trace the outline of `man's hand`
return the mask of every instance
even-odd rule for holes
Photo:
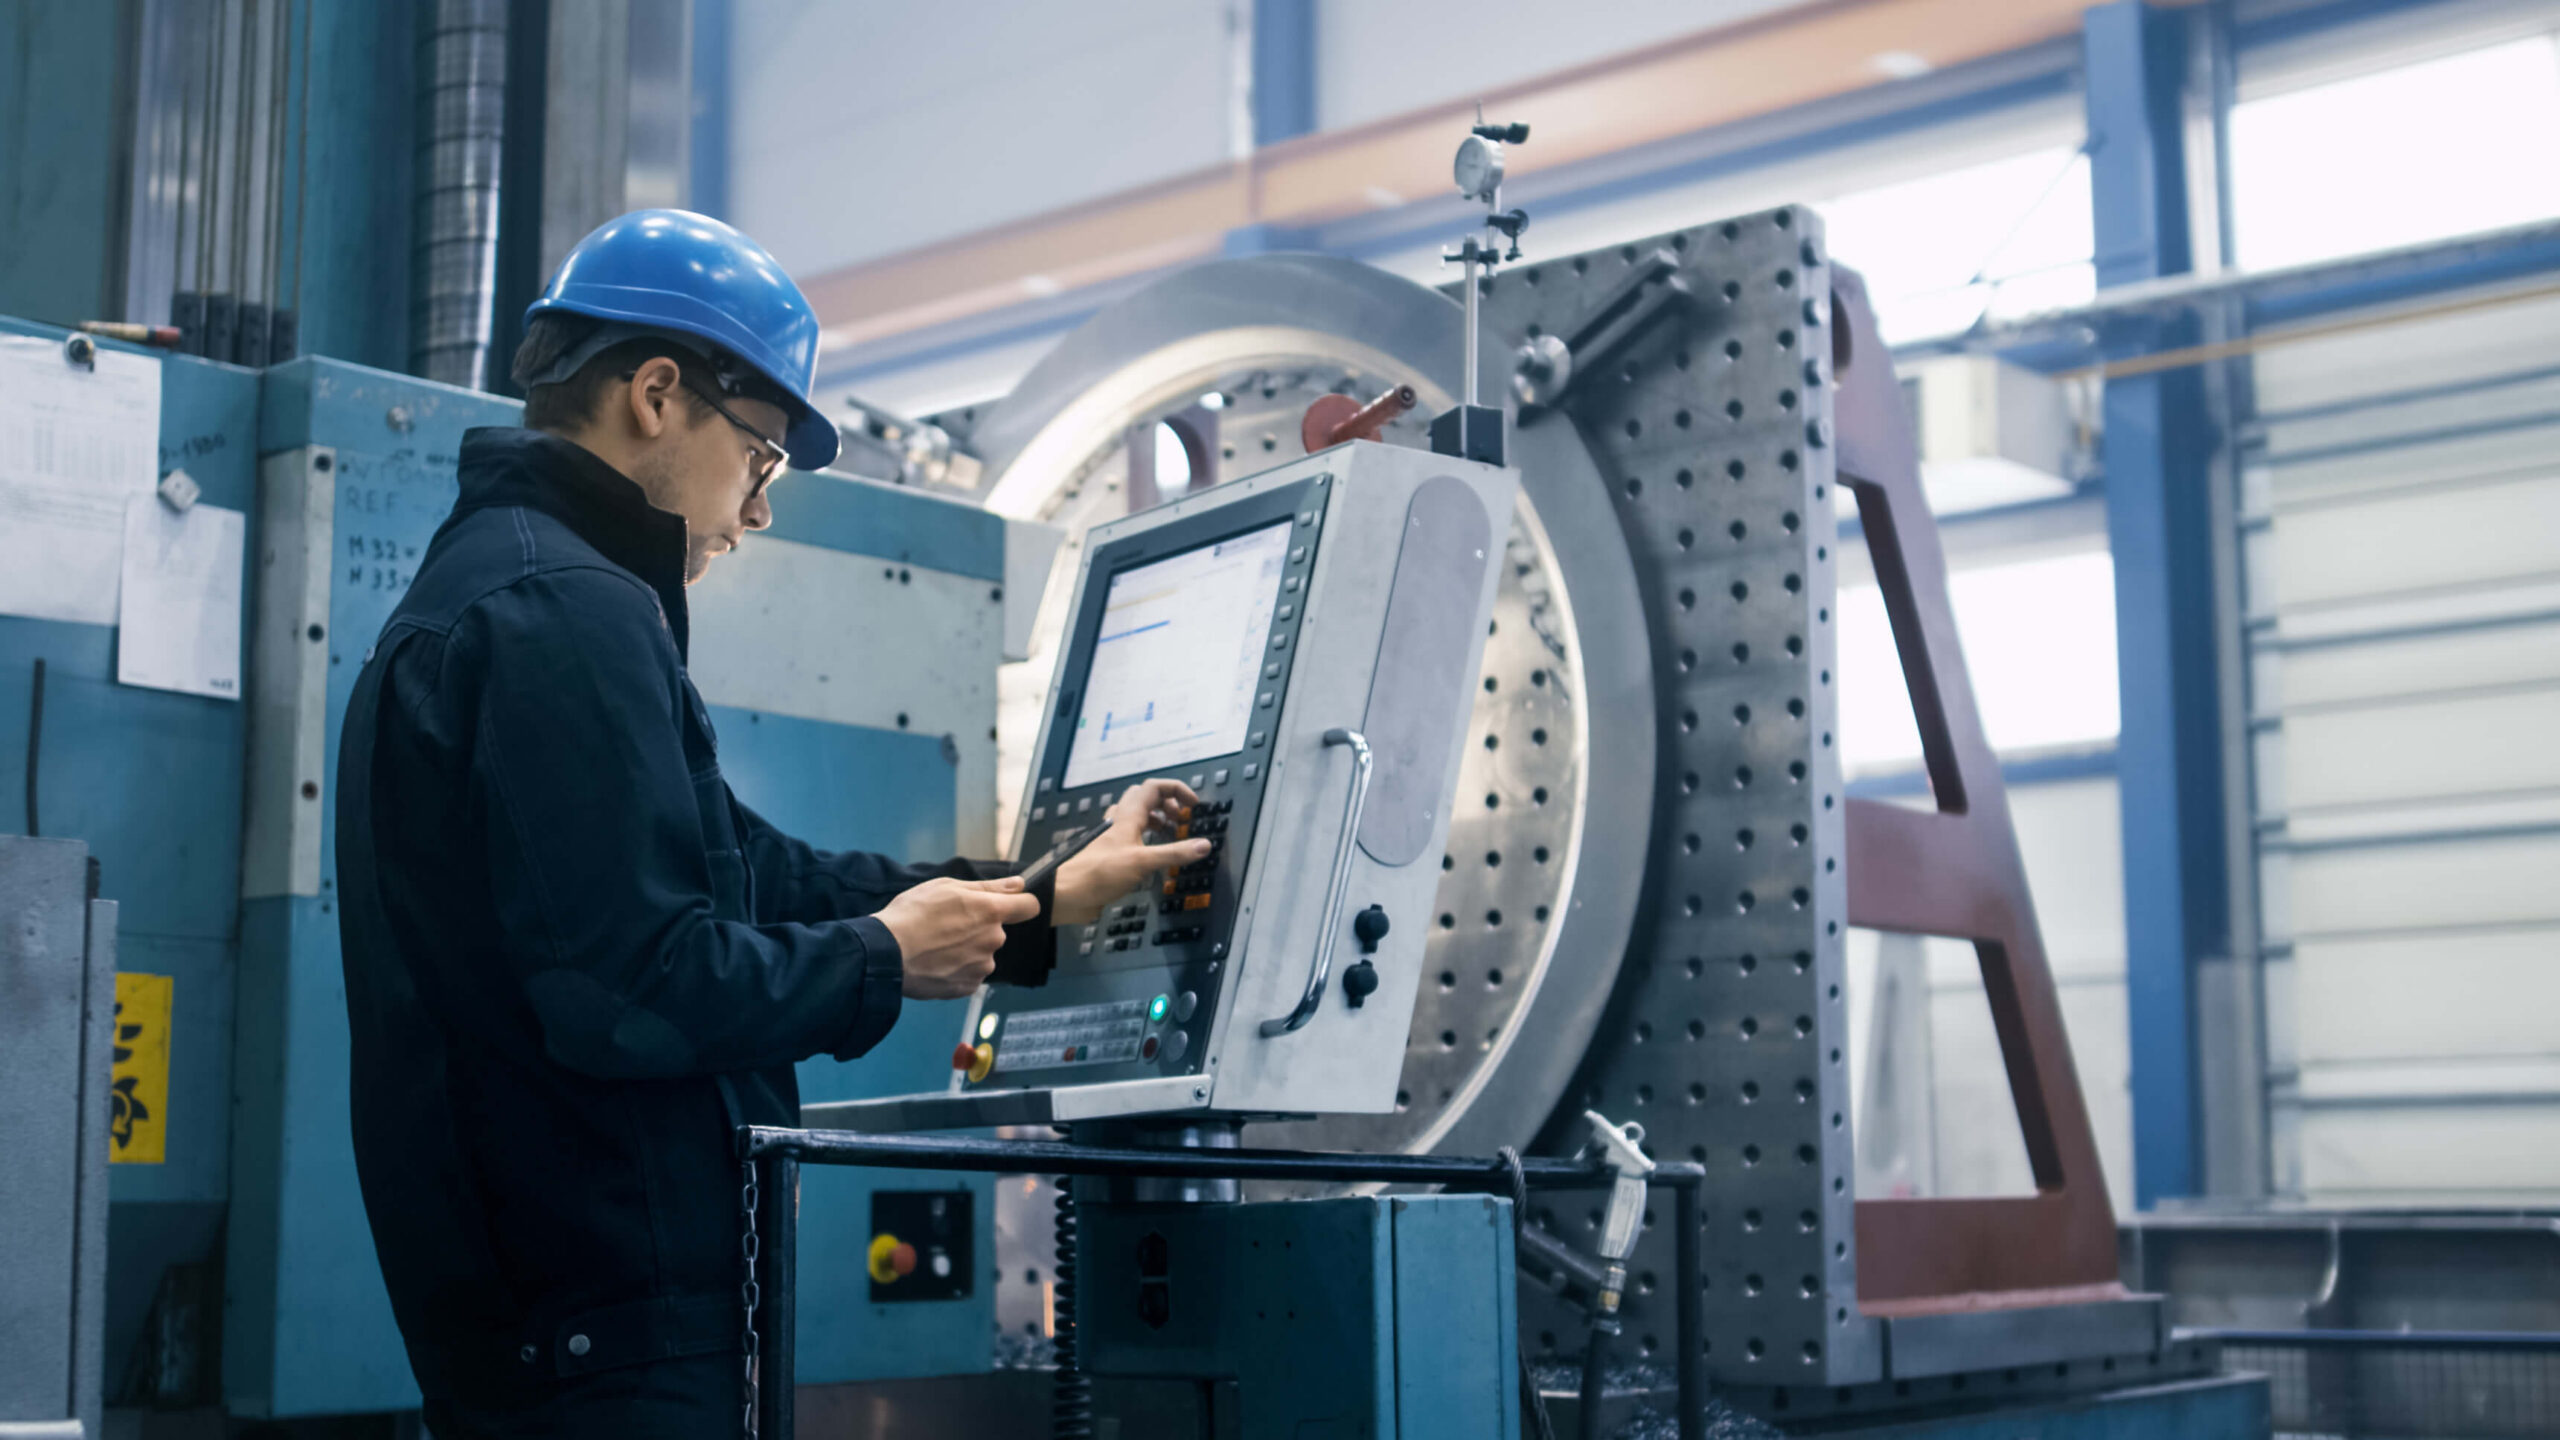
[[[914,999],[955,999],[974,993],[993,972],[995,952],[1005,944],[1004,926],[1030,921],[1040,912],[1037,898],[1025,893],[1018,877],[981,881],[935,878],[899,894],[877,915],[900,946],[904,970],[903,995]]]
[[[1155,873],[1207,858],[1214,848],[1208,839],[1190,839],[1155,845],[1146,844],[1145,833],[1149,827],[1172,830],[1198,801],[1196,794],[1179,780],[1158,777],[1129,787],[1110,811],[1111,828],[1059,868],[1055,881],[1051,918],[1056,925],[1092,924],[1105,908]]]

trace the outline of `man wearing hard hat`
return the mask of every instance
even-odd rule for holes
[[[822,1053],[853,1061],[890,1031],[903,998],[962,997],[991,977],[1046,973],[1053,924],[1085,923],[1151,873],[1203,857],[1208,841],[1147,845],[1142,827],[1195,798],[1176,780],[1149,780],[1123,794],[1112,831],[1031,891],[998,863],[907,865],[869,854],[816,852],[740,805],[720,775],[714,730],[687,674],[686,586],[773,516],[767,487],[782,466],[819,470],[836,457],[838,432],[810,401],[819,323],[800,291],[764,249],[716,219],[661,209],[621,216],[580,242],[532,309],[513,373],[527,393],[522,429],[474,429],[462,443],[459,497],[357,677],[341,738],[337,838],[356,1162],[384,1276],[437,1440],[488,1435],[703,1437],[737,1429],[747,1388],[737,1125],[798,1123],[793,1063]]]

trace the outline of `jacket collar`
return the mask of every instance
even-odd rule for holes
[[[488,427],[465,431],[459,457],[460,496],[453,512],[457,516],[479,508],[527,506],[555,517],[614,564],[632,572],[654,591],[681,658],[688,654],[689,624],[684,585],[687,527],[682,517],[653,507],[639,485],[592,452],[568,439],[531,429]]]

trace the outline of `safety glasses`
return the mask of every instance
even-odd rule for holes
[[[747,498],[751,501],[762,492],[788,460],[788,454],[781,445],[734,414],[712,393],[686,375],[681,381],[685,387],[751,440],[755,448],[750,452],[753,483]]]
[[[753,442],[755,448],[750,451],[752,485],[747,499],[751,501],[762,493],[789,458],[786,450],[777,442],[743,420],[725,406],[718,396],[680,369],[679,378],[682,385]],[[637,370],[622,373],[626,382],[636,377]]]

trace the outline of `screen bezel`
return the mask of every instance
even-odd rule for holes
[[[1035,776],[1053,781],[1058,791],[1068,790],[1064,779],[1108,596],[1113,582],[1125,572],[1321,510],[1323,490],[1313,477],[1240,499],[1109,542],[1091,550],[1069,649],[1062,660],[1048,720],[1050,730]],[[1073,788],[1080,791],[1126,784],[1146,777],[1142,770],[1105,777]],[[1315,546],[1319,526],[1302,525],[1293,545]],[[1180,768],[1202,765],[1241,752],[1231,750],[1182,762]]]

